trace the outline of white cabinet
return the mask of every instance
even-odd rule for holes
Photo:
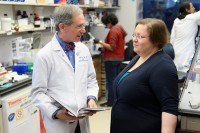
[[[34,106],[33,105],[31,102],[31,95],[30,97],[31,86],[29,86],[21,89],[20,90],[8,93],[0,97],[0,104],[2,108],[0,108],[1,112],[0,110],[0,133],[40,133],[40,126],[39,109]]]

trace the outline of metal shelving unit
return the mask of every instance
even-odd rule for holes
[[[17,32],[15,30],[11,30],[11,34],[9,33],[4,32],[6,31],[0,31],[0,35],[7,35],[5,34],[10,35],[17,33],[20,33],[27,32],[40,31],[45,30],[47,29],[43,27],[41,28],[37,28],[25,29],[21,30],[21,29]]]
[[[60,4],[46,4],[38,3],[40,4],[36,3],[32,3],[18,2],[0,2],[0,5],[9,5],[18,6],[16,5],[23,6],[48,6],[52,7],[50,6],[55,7],[60,6]]]
[[[49,4],[37,3],[33,3],[19,2],[0,2],[0,5],[9,5],[18,6],[16,5],[23,6],[43,6],[46,7],[44,6],[51,7],[55,7],[62,6],[62,4]],[[79,7],[84,8],[89,8],[93,9],[91,8],[98,9],[118,9],[121,7],[108,7],[104,6],[96,7],[92,7],[88,5],[78,5]]]

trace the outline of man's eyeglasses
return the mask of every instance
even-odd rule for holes
[[[78,30],[80,30],[85,29],[85,25],[82,25],[78,26],[73,26]]]
[[[74,28],[80,31],[83,29],[85,29],[85,25],[82,25],[76,26],[72,24],[71,24]],[[69,26],[71,25],[67,25],[65,24],[63,25]]]
[[[132,37],[134,39],[140,40],[144,38],[148,38],[149,36],[136,35],[133,34]]]

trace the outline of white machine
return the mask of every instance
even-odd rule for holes
[[[197,41],[198,41],[196,50],[193,58],[192,63],[190,66],[189,72],[188,72],[186,80],[183,85],[180,97],[179,104],[179,113],[181,116],[181,122],[180,126],[182,131],[197,132],[199,132],[200,130],[200,107],[200,96],[199,98],[200,90],[200,38],[198,38]]]
[[[31,100],[30,94],[31,86],[29,86],[13,92],[9,92],[9,93],[2,96],[1,96],[0,100],[1,104],[0,113],[0,133],[40,133],[40,126],[39,111],[36,107],[32,105]]]

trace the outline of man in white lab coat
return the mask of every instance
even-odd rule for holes
[[[55,11],[53,16],[55,27],[57,32],[49,43],[40,50],[36,56],[34,63],[32,82],[32,92],[31,92],[33,104],[37,106],[41,110],[44,122],[45,128],[48,133],[90,133],[89,122],[87,117],[94,114],[90,112],[87,116],[75,116],[68,114],[76,112],[80,109],[87,106],[92,107],[97,107],[96,103],[98,92],[98,84],[96,79],[96,75],[91,56],[89,51],[87,47],[83,44],[79,42],[81,36],[85,33],[84,18],[83,12],[78,6],[72,5],[68,5],[66,6],[58,7]],[[56,106],[58,102],[67,109],[60,108],[60,106]]]

